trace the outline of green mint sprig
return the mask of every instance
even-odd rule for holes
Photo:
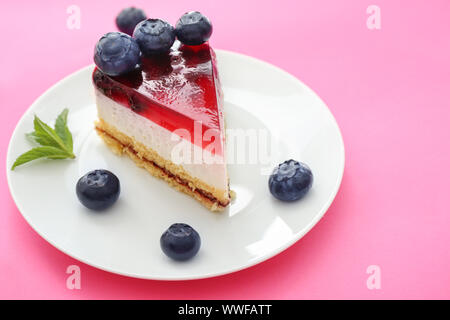
[[[75,157],[73,150],[73,140],[72,135],[67,125],[68,109],[64,109],[62,113],[57,117],[54,129],[47,125],[36,116],[34,119],[34,132],[27,134],[26,137],[30,140],[40,145],[19,156],[12,166],[11,170],[14,170],[18,166],[22,165],[31,161],[43,158],[50,159],[74,159]]]

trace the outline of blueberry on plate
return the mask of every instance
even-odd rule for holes
[[[172,46],[175,40],[175,31],[173,27],[165,21],[158,19],[148,19],[139,23],[136,27],[134,31],[133,36],[136,40],[141,50],[144,55],[151,55],[164,53],[168,51]]]
[[[175,223],[170,226],[162,235],[160,241],[161,248],[164,253],[169,257],[175,260],[182,261],[187,260],[191,258],[196,255],[200,248],[201,242],[198,232],[188,225],[183,223]]]
[[[138,44],[133,38],[126,34],[119,32],[110,32],[101,37],[95,46],[94,61],[98,68],[106,74],[112,76],[117,76],[134,70],[138,64],[140,59],[140,52]]]
[[[76,191],[78,198],[83,205],[88,208],[94,210],[103,210],[113,205],[117,200],[120,194],[120,182],[116,175],[109,171],[105,170],[93,170],[80,178],[76,186]]]
[[[200,45],[209,40],[212,33],[212,24],[208,18],[197,11],[192,11],[184,14],[178,21],[176,25],[176,34],[178,39],[183,43],[187,45]]]
[[[135,26],[140,22],[148,18],[147,17],[144,11],[140,9],[133,7],[123,9],[116,18],[116,24],[119,30],[131,36],[133,33]]]
[[[313,176],[309,167],[302,163],[292,160],[287,160],[275,168],[269,179],[269,190],[274,197],[280,200],[289,202],[301,199],[311,188],[313,181]]]

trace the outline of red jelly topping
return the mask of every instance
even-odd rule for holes
[[[221,125],[222,95],[218,78],[214,53],[208,43],[198,46],[186,46],[176,41],[169,53],[162,55],[150,57],[142,57],[141,68],[122,76],[112,77],[105,74],[97,68],[93,71],[93,82],[96,88],[106,96],[172,132],[177,129],[187,129],[190,133],[192,142],[204,148],[213,141],[204,141],[198,138],[194,139],[194,122],[201,122],[202,136],[209,129],[214,130],[213,136],[220,137]],[[222,146],[219,150],[215,150],[217,154],[222,154]]]

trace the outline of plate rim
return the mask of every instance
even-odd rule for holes
[[[341,185],[345,168],[345,146],[341,130],[333,114],[328,106],[317,93],[299,79],[287,71],[270,63],[245,54],[221,49],[213,49],[221,54],[237,56],[258,63],[282,73],[305,88],[313,94],[320,100],[330,116],[331,120],[337,131],[340,144],[340,159],[341,164],[339,168],[338,178],[331,194],[320,210],[309,223],[309,224],[282,245],[238,267],[228,269],[227,271],[213,272],[200,275],[174,276],[146,276],[114,270],[97,264],[61,248],[50,239],[42,234],[34,225],[28,215],[24,213],[13,189],[11,183],[11,171],[9,167],[13,147],[12,143],[18,133],[18,129],[29,115],[34,107],[52,91],[73,77],[84,72],[88,69],[93,68],[94,64],[90,64],[79,69],[71,73],[55,83],[42,93],[39,97],[34,100],[20,118],[15,127],[9,141],[6,156],[6,173],[8,188],[12,198],[19,212],[32,229],[43,239],[59,251],[74,259],[97,269],[122,276],[139,279],[161,281],[182,281],[206,279],[227,275],[250,268],[263,262],[275,257],[289,248],[305,236],[323,217],[330,207],[336,197]]]

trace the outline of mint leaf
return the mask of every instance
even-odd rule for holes
[[[47,134],[44,133],[40,131],[35,132],[37,131],[27,134],[27,136],[30,140],[35,142],[41,145],[42,146],[52,146],[56,148],[60,148],[60,145],[53,139],[48,137]]]
[[[34,148],[18,157],[10,170],[14,170],[16,167],[31,161],[42,158],[53,159],[64,159],[68,158],[72,159],[76,157],[73,152],[73,140],[72,135],[67,125],[68,109],[64,109],[62,113],[57,117],[55,124],[55,129],[52,128],[35,116],[34,121],[34,127],[35,131],[30,133],[26,134],[27,139],[34,143],[37,143],[41,146]]]
[[[55,147],[47,146],[40,147],[34,148],[18,157],[10,170],[14,170],[18,166],[34,160],[42,158],[53,159],[63,159],[70,158],[71,155],[64,151]]]
[[[35,133],[36,132],[33,132],[25,134],[26,138],[32,143],[37,143],[37,137]]]
[[[44,146],[51,146],[60,149],[73,156],[73,158],[75,157],[72,152],[71,147],[67,147],[62,139],[56,134],[55,130],[43,122],[36,116],[35,117],[34,122],[35,134],[38,138],[36,140],[38,143]]]
[[[67,123],[68,114],[69,110],[67,108],[63,110],[63,111],[58,117],[56,120],[55,125],[55,131],[56,133],[61,139],[64,143],[67,148],[70,152],[73,152],[73,142],[72,135],[68,128]]]

